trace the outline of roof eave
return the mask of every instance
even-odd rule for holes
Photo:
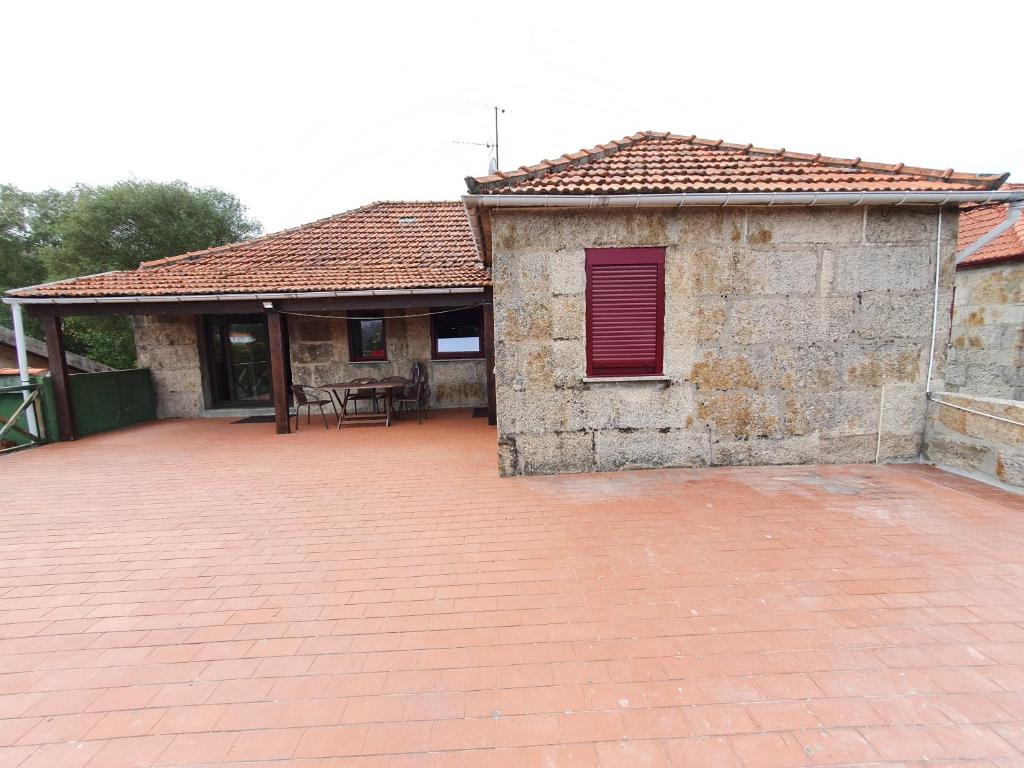
[[[814,192],[735,192],[654,194],[594,195],[536,194],[466,194],[462,199],[467,208],[666,208],[693,206],[768,206],[783,205],[816,206],[905,205],[945,205],[967,203],[1002,203],[1024,200],[1024,190],[975,190],[917,191]]]
[[[1024,253],[1016,253],[1018,254],[1005,255],[982,258],[962,262],[956,266],[958,270],[1000,265],[1013,262],[1024,261]]]
[[[149,294],[98,296],[19,296],[8,293],[3,296],[2,303],[28,305],[81,304],[179,303],[200,302],[265,301],[293,299],[353,298],[365,297],[435,295],[484,293],[489,286],[465,286],[459,287],[396,289],[377,289],[345,291],[287,292],[269,292],[226,294],[184,294],[162,295]]]

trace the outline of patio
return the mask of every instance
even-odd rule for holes
[[[1024,764],[1024,499],[923,466],[827,466],[672,470],[506,479],[497,478],[494,428],[459,411],[434,413],[422,427],[407,419],[387,429],[305,427],[283,438],[261,425],[209,420],[165,421],[26,451],[0,462],[5,498],[0,547],[0,764],[3,768],[234,765],[333,767],[394,766],[778,766],[971,761],[972,767]]]

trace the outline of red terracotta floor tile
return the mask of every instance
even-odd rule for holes
[[[717,735],[737,733],[749,733],[757,730],[746,709],[738,705],[706,705],[686,709],[686,715],[693,733],[697,735]]]
[[[80,768],[89,764],[106,745],[102,742],[85,742],[74,741],[68,742],[42,745],[28,756],[24,761],[20,763],[19,768],[54,768],[58,766],[62,768]]]
[[[88,765],[96,768],[143,768],[154,765],[159,756],[164,752],[173,740],[173,736],[143,736],[130,738],[118,738],[104,741],[102,747]]]
[[[598,765],[602,768],[670,768],[666,745],[659,741],[618,741],[614,742],[601,742],[596,745]]]
[[[463,411],[433,414],[423,426],[405,420],[386,430],[306,430],[280,437],[264,424],[237,425],[215,420],[179,420],[150,424],[12,455],[0,467],[9,497],[0,531],[0,767],[265,764],[277,768],[473,768],[493,766],[750,766],[921,762],[1007,768],[1024,760],[1024,596],[1019,554],[1024,546],[1024,506],[1017,497],[930,468],[894,466],[722,468],[503,479],[496,477],[495,431]],[[344,455],[346,471],[308,477],[279,469]]]
[[[733,749],[727,737],[692,737],[684,739],[666,741],[666,747],[670,765],[674,768],[730,768],[740,764],[740,758]]]
[[[730,736],[729,739],[735,752],[739,757],[743,765],[753,768],[786,768],[808,764],[810,760],[799,743],[792,734],[768,733],[770,734],[749,733]]]
[[[430,747],[432,723],[428,722],[384,722],[370,724],[367,729],[366,735],[362,748],[363,754],[417,753],[427,751]]]
[[[367,732],[367,725],[348,725],[342,726],[306,728],[293,754],[294,758],[330,758],[350,756],[360,754]]]
[[[303,734],[302,729],[261,729],[244,731],[238,734],[227,755],[227,760],[236,762],[277,760],[289,758],[293,755]]]
[[[835,728],[829,729],[799,731],[793,734],[812,763],[818,765],[843,764],[858,764],[869,763],[878,759],[877,753],[856,729]]]
[[[237,733],[213,733],[184,734],[176,736],[156,760],[154,765],[163,766],[174,766],[194,764],[205,764],[223,762],[238,736]]]

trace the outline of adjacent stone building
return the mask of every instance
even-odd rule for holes
[[[1024,487],[1024,226],[1019,221],[1006,232],[964,259],[957,268],[945,380],[946,391],[933,393],[925,439],[925,457],[940,464],[989,477],[1010,485]],[[1007,205],[969,206],[960,212],[959,250],[967,249],[1007,217]],[[1006,185],[1010,189],[1021,189],[1020,185]]]
[[[994,398],[1024,400],[1024,223],[1019,222],[1008,231],[958,265],[946,386],[952,391]],[[960,248],[966,248],[1006,218],[1006,205],[995,205],[964,210],[961,214]],[[1020,185],[1007,185],[1020,190]]]
[[[10,375],[18,372],[15,332],[10,329],[0,325],[0,373]],[[27,363],[31,371],[46,371],[48,364],[48,352],[44,342],[34,338],[25,337]],[[114,370],[108,366],[86,357],[68,352],[66,356],[69,369],[73,372],[104,372]]]

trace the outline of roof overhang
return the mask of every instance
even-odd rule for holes
[[[1024,253],[1018,253],[1009,255],[992,257],[984,259],[964,261],[956,265],[957,270],[961,270],[994,266],[999,266],[1016,262],[1024,262]]]
[[[153,303],[241,302],[287,300],[318,300],[336,298],[359,298],[470,294],[479,294],[487,291],[487,287],[453,287],[428,289],[382,289],[355,291],[282,292],[228,294],[141,295],[81,297],[49,297],[5,295],[2,300],[7,304],[40,305],[77,305]]]
[[[673,208],[693,206],[717,207],[722,206],[805,206],[944,205],[1003,203],[1024,200],[1024,190],[960,190],[956,191],[912,191],[900,192],[878,191],[850,192],[744,192],[708,193],[596,195],[468,194],[462,198],[467,208]]]

